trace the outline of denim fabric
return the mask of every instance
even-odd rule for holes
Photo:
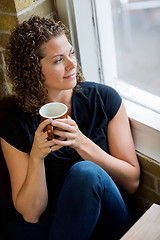
[[[100,167],[96,164],[88,161],[80,161],[72,166],[72,167],[69,171],[60,194],[54,216],[46,216],[49,218],[48,223],[42,220],[38,223],[34,224],[30,223],[12,224],[9,231],[11,236],[15,235],[15,238],[10,238],[8,239],[25,240],[89,240],[87,239],[101,240],[105,239],[112,240],[117,240],[127,231],[131,224],[129,213],[117,187],[108,174]]]

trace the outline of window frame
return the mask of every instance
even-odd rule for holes
[[[91,7],[92,1],[88,0],[87,1],[83,0],[80,1],[76,0],[55,0],[55,4],[58,16],[61,21],[68,27],[70,31],[70,35],[73,46],[75,48],[76,52],[77,58],[82,68],[83,73],[86,79],[88,79],[97,82],[101,81],[100,70],[98,55],[98,50],[97,48],[95,52],[95,46],[98,47],[96,41],[94,26],[92,15],[92,9]],[[85,41],[84,33],[88,35],[89,41]],[[80,13],[79,15],[79,10],[84,12],[83,13],[83,18]],[[89,22],[89,26],[88,23],[88,17],[93,22]],[[85,8],[82,8],[83,4],[85,4]],[[90,31],[87,30],[90,29]]]
[[[101,4],[98,4],[99,0],[55,0],[55,4],[59,19],[67,25],[70,30],[72,43],[77,53],[77,57],[82,67],[83,73],[87,81],[91,81],[100,82],[114,87],[121,95],[129,118],[136,150],[141,153],[159,162],[160,162],[160,149],[159,145],[160,139],[160,114],[150,108],[146,108],[143,104],[137,104],[137,101],[131,101],[127,99],[126,95],[119,91],[117,84],[115,53],[113,41],[113,27],[111,21],[107,21],[108,25],[105,26],[107,29],[105,38],[108,44],[105,44],[106,48],[104,52],[101,48],[104,44],[101,38],[99,38],[99,34],[104,34],[104,31],[100,32],[100,28],[96,28],[100,24],[99,19],[95,22],[97,11],[95,11],[95,6],[100,11],[103,16],[102,2],[106,7],[111,8],[110,1],[101,0]],[[105,60],[107,66],[103,66]],[[111,17],[107,13],[107,18]],[[105,51],[109,54],[103,54]]]

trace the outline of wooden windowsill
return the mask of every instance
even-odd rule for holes
[[[142,215],[142,216],[129,230],[121,239],[122,240],[143,240],[141,239],[150,240],[156,240],[160,239],[160,205],[154,204]]]

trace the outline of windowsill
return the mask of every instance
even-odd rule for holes
[[[124,104],[126,108],[127,113],[130,120],[131,128],[135,145],[136,150],[153,159],[159,162],[160,162],[160,149],[159,145],[160,141],[160,114],[153,111],[137,104],[125,99],[123,99]]]
[[[141,153],[159,162],[160,162],[160,149],[159,145],[160,139],[160,97],[154,95],[138,88],[123,81],[115,79],[113,88],[114,86],[122,97],[130,122],[134,141],[136,150]]]

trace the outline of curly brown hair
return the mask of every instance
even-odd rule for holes
[[[6,63],[8,75],[10,80],[12,84],[12,88],[13,94],[18,99],[20,106],[25,112],[29,112],[33,114],[37,114],[39,109],[45,102],[47,95],[47,90],[44,85],[44,77],[41,70],[40,60],[45,56],[41,48],[42,44],[46,43],[54,37],[59,35],[64,34],[68,37],[69,32],[65,25],[58,21],[53,20],[55,19],[41,18],[38,16],[32,16],[28,21],[24,21],[23,23],[18,25],[11,33],[10,40],[6,48]],[[77,75],[77,83],[85,81],[78,64]]]

